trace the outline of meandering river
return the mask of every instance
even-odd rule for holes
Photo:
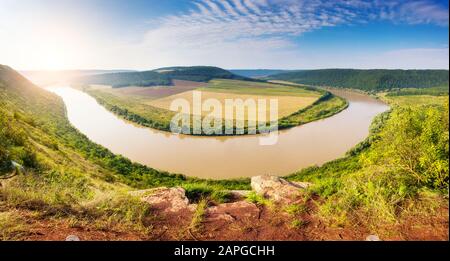
[[[341,113],[328,118],[286,130],[280,131],[277,144],[269,146],[261,146],[259,142],[259,136],[209,137],[202,137],[178,135],[142,127],[121,119],[97,103],[95,99],[83,92],[69,87],[53,87],[47,89],[62,97],[66,106],[68,118],[71,124],[93,141],[109,149],[114,153],[123,155],[133,161],[141,163],[157,169],[203,178],[220,179],[247,177],[264,174],[279,175],[286,175],[308,166],[319,165],[342,156],[350,149],[367,137],[370,124],[376,115],[387,110],[388,106],[381,102],[365,95],[341,90],[333,92],[349,101],[349,107]]]

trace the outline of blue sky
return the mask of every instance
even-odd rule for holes
[[[338,0],[334,1],[316,0],[135,0],[128,1],[122,0],[0,0],[0,63],[19,69],[151,69],[165,66],[182,65],[212,65],[227,68],[269,68],[292,69],[336,68],[448,68],[448,39],[449,35],[448,20],[448,1],[434,0]]]

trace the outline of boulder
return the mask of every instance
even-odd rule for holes
[[[381,239],[376,235],[370,235],[366,237],[366,241],[381,241]]]
[[[130,192],[131,195],[140,197],[142,201],[146,202],[154,207],[162,209],[167,212],[178,212],[182,210],[187,210],[192,211],[196,209],[196,205],[190,204],[188,199],[185,194],[185,190],[180,187],[173,187],[171,188],[161,187],[159,188]]]
[[[66,241],[80,241],[80,238],[78,236],[74,235],[68,235],[65,240]]]
[[[256,176],[251,178],[251,186],[254,191],[259,194],[263,196],[271,199],[275,201],[291,201],[295,199],[301,192],[303,190],[310,186],[310,183],[302,182],[291,182],[276,176],[265,175],[261,176]]]

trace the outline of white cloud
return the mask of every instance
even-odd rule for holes
[[[441,6],[432,2],[424,0],[419,0],[417,1],[393,2],[388,5],[381,6],[380,18],[383,19],[390,20],[394,22],[400,23],[404,22],[410,24],[435,24],[443,26],[448,26],[449,18],[448,9],[444,8]]]
[[[373,56],[366,55],[361,58],[355,57],[350,63],[347,55],[331,54],[335,59],[318,54],[306,53],[291,40],[296,36],[325,27],[347,24],[367,23],[376,20],[387,20],[406,24],[431,23],[442,25],[448,24],[448,15],[445,8],[426,0],[402,0],[390,1],[342,0],[338,1],[314,0],[197,0],[194,7],[188,13],[169,16],[152,22],[157,26],[147,32],[142,43],[131,47],[135,57],[133,66],[139,68],[158,67],[168,65],[182,65],[205,64],[230,68],[243,67],[274,68],[358,67],[390,67],[394,68],[438,66],[449,67],[437,56],[442,55],[442,50],[429,49],[394,51]],[[142,53],[148,54],[149,60],[142,62]],[[121,52],[129,54],[130,46],[125,46]]]
[[[295,43],[294,39],[300,35],[323,28],[351,24],[362,24],[377,21],[387,21],[410,24],[433,24],[441,26],[448,26],[448,9],[430,0],[394,0],[388,1],[372,0],[194,0],[191,9],[186,12],[160,18],[150,21],[148,31],[136,44],[136,39],[130,40],[120,35],[103,34],[103,27],[96,28],[96,20],[77,21],[85,11],[57,12],[33,1],[25,4],[20,1],[0,0],[4,8],[0,8],[0,35],[9,41],[0,41],[0,63],[7,63],[23,69],[63,67],[72,68],[115,68],[148,69],[165,66],[180,65],[213,65],[228,68],[307,68],[346,67],[433,68],[437,67],[448,68],[448,49],[423,49],[393,50],[389,52],[374,54],[360,54],[326,51],[322,53],[309,52]]]

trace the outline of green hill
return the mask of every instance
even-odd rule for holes
[[[156,176],[164,177],[174,181],[177,177],[136,164],[131,163],[128,159],[113,154],[106,149],[92,142],[72,126],[66,117],[64,102],[57,96],[45,90],[34,85],[25,78],[7,66],[0,66],[0,89],[1,143],[0,164],[3,168],[3,174],[9,171],[10,161],[15,161],[31,171],[40,173],[57,169],[63,170],[72,168],[74,164],[79,169],[92,169],[100,171],[87,172],[83,174],[94,174],[104,180],[115,180],[139,187],[153,186],[145,182],[140,184],[136,183],[132,184],[130,178],[134,175],[142,176],[150,175],[160,181]],[[66,160],[71,158],[79,158],[79,160]],[[60,162],[56,159],[62,157]]]
[[[325,69],[321,70],[312,70],[289,72],[270,76],[270,80],[280,80],[293,82],[307,85],[326,86],[357,89],[368,91],[373,91],[397,89],[408,88],[428,88],[440,86],[448,86],[449,82],[449,74],[448,70],[366,70],[344,69]]]
[[[194,66],[190,67],[168,67],[162,68],[155,70],[155,71],[160,73],[170,78],[170,79],[185,80],[201,82],[206,82],[216,78],[223,79],[248,80],[248,78],[241,76],[236,75],[226,70],[217,67],[205,66]]]
[[[248,78],[236,75],[226,70],[217,67],[201,66],[194,66],[192,67],[167,67],[151,71],[135,72],[124,72],[103,74],[91,75],[78,78],[75,82],[83,84],[93,84],[110,85],[116,88],[130,86],[140,86],[142,87],[172,85],[172,80],[184,80],[200,82],[206,82],[215,78],[226,79],[251,80]]]
[[[55,172],[66,175],[72,179],[79,178],[83,180],[89,177],[93,177],[100,182],[116,182],[136,188],[146,188],[160,186],[171,186],[199,182],[223,188],[245,188],[248,184],[245,180],[224,181],[208,181],[172,174],[147,167],[140,164],[133,163],[128,159],[112,153],[108,150],[92,142],[70,124],[66,116],[66,111],[63,101],[56,95],[36,86],[9,67],[0,65],[0,176],[9,174],[14,171],[13,161],[23,166],[28,172],[38,175],[44,175]]]
[[[259,79],[270,76],[287,72],[290,70],[265,69],[233,69],[229,71],[237,75],[250,78]]]
[[[76,80],[77,83],[90,84],[110,85],[116,88],[120,87],[131,86],[141,86],[143,87],[161,85],[171,85],[171,79],[165,75],[152,71],[144,71],[142,72],[126,72],[112,73],[92,75],[81,77]]]

